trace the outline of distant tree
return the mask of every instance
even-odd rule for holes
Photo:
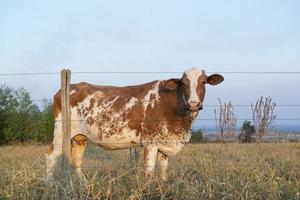
[[[7,127],[7,120],[9,117],[11,112],[13,111],[16,104],[17,103],[16,100],[13,89],[5,85],[1,85],[0,88],[0,144],[6,143],[6,136],[4,131]]]
[[[45,101],[41,111],[40,114],[38,122],[39,124],[39,131],[35,137],[36,141],[44,143],[49,143],[53,138],[54,125],[53,108],[53,104]]]
[[[23,142],[33,139],[34,135],[38,128],[38,124],[33,120],[33,116],[39,115],[39,110],[38,106],[32,103],[29,93],[25,89],[21,88],[13,91],[12,107],[10,109],[6,114],[5,122],[6,126],[3,130],[5,137],[6,144],[8,142]]]
[[[203,131],[200,129],[196,130],[198,131],[193,131],[192,134],[190,141],[192,143],[200,143],[204,142]]]
[[[20,142],[28,142],[32,141],[37,142],[46,142],[50,141],[52,135],[53,127],[54,122],[52,114],[52,104],[45,104],[41,112],[37,105],[32,102],[29,92],[23,88],[15,89],[9,87],[3,84],[0,88],[0,144],[6,144]]]
[[[255,126],[256,132],[256,138],[257,140],[261,140],[261,138],[273,129],[274,122],[276,118],[276,116],[274,112],[276,105],[276,103],[272,102],[272,98],[268,97],[264,99],[263,96],[258,100],[256,101],[255,105],[251,103],[252,112],[253,116],[253,121]]]
[[[242,125],[241,131],[239,135],[239,140],[244,143],[248,143],[256,141],[255,140],[254,138],[255,134],[255,126],[250,124],[252,123],[251,122],[246,120],[246,121],[243,122],[243,127]]]

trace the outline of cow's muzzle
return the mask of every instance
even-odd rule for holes
[[[202,103],[199,101],[191,101],[187,102],[187,101],[183,95],[183,100],[186,107],[186,111],[187,110],[191,112],[198,112],[198,111],[203,109]]]
[[[187,106],[187,110],[191,111],[192,112],[198,112],[198,111],[203,109],[203,107],[201,103],[202,102],[188,102],[186,106]]]

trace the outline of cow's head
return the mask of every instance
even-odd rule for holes
[[[215,74],[208,76],[205,74],[204,70],[195,68],[192,68],[185,71],[181,79],[171,79],[167,81],[167,85],[172,88],[175,89],[175,88],[181,91],[180,93],[182,96],[186,109],[192,112],[197,112],[202,109],[202,105],[205,95],[205,85],[208,84],[212,85],[216,85],[220,83],[224,80],[223,76],[219,75],[220,74]]]

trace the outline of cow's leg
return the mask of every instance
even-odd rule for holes
[[[53,178],[53,172],[55,167],[57,163],[57,159],[62,153],[62,127],[61,120],[57,119],[56,120],[54,130],[54,138],[52,144],[49,145],[49,148],[47,153],[46,154],[46,179],[47,181],[51,181]]]
[[[77,135],[72,138],[71,160],[71,164],[75,169],[75,171],[81,180],[85,180],[84,177],[83,172],[82,174],[81,168],[82,160],[83,156],[87,141],[87,137],[83,135]]]
[[[147,175],[152,176],[155,168],[156,158],[157,160],[158,147],[153,145],[149,145],[145,147],[144,148],[144,168],[145,172]]]
[[[167,181],[167,176],[168,160],[168,156],[158,151],[157,159],[158,159],[160,165],[161,173],[161,177],[163,181]]]

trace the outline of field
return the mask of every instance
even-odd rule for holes
[[[145,177],[140,160],[134,163],[129,162],[128,150],[120,151],[105,151],[93,145],[89,145],[85,154],[83,167],[87,182],[81,184],[72,172],[65,178],[57,171],[55,182],[50,186],[43,183],[45,168],[44,152],[46,152],[46,145],[17,145],[0,147],[0,199],[300,199],[300,143],[277,143],[243,144],[230,143],[228,144],[190,144],[181,152],[170,159],[169,179],[166,183],[160,180],[158,170],[153,178]]]

